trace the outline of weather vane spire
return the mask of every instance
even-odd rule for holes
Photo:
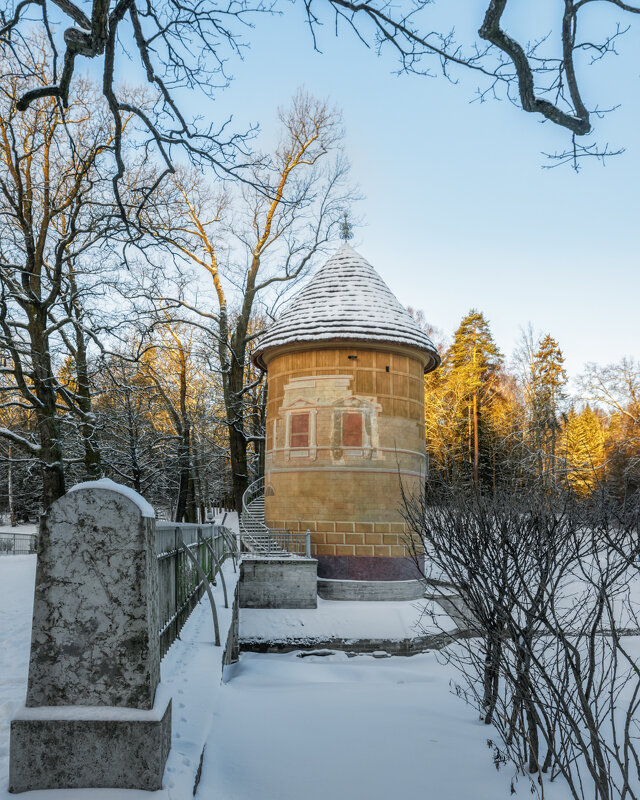
[[[349,216],[346,210],[343,213],[343,219],[340,226],[340,238],[346,243],[353,238],[353,235],[351,223],[349,221]]]

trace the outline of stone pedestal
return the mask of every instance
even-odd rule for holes
[[[170,745],[171,699],[155,697],[160,678],[157,563],[154,544],[155,524],[153,509],[139,495],[108,480],[80,484],[53,505],[41,523],[26,707],[16,715],[11,725],[10,790],[16,792],[42,788],[110,787],[159,789]]]
[[[38,789],[70,788],[134,788],[148,790],[161,790],[164,769],[171,745],[171,700],[166,700],[151,711],[108,707],[53,707],[25,708],[14,717],[11,726],[10,792],[20,792]]]
[[[293,558],[245,555],[240,563],[240,577],[238,587],[240,608],[317,608],[317,559],[296,557]]]

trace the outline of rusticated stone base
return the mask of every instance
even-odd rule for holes
[[[385,557],[377,556],[373,557],[361,556],[332,556],[318,556],[318,577],[339,580],[372,581],[401,581],[418,579],[420,574],[413,560],[407,557]]]
[[[171,745],[171,703],[170,699],[160,714],[155,708],[149,711],[112,707],[50,707],[24,708],[11,722],[10,792],[18,793],[37,789],[116,788],[151,790],[161,789],[164,769]]]
[[[421,580],[379,581],[345,580],[337,580],[318,578],[318,595],[324,600],[375,601],[401,601],[418,599],[425,596],[425,582]]]
[[[240,564],[240,577],[238,587],[240,608],[317,608],[317,560],[312,558],[282,558],[265,556],[245,555]]]

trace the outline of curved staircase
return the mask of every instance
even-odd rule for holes
[[[282,547],[271,534],[270,530],[265,523],[264,500],[264,478],[261,478],[249,485],[243,496],[242,503],[243,508],[240,518],[240,533],[242,542],[249,551],[261,555],[275,555],[286,556],[290,553]]]
[[[242,543],[247,550],[257,555],[265,555],[281,557],[311,557],[310,532],[292,532],[288,530],[270,529],[265,522],[264,498],[265,494],[264,478],[261,478],[249,485],[242,497],[242,512],[240,516],[240,535]]]

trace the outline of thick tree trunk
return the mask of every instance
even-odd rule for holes
[[[226,307],[222,307],[220,317],[219,357],[222,369],[223,388],[228,434],[232,489],[235,510],[242,513],[242,497],[248,485],[248,470],[243,401],[244,374],[247,332],[249,314],[238,319],[232,338],[229,333]],[[245,295],[245,305],[247,300]]]
[[[12,527],[16,527],[16,523],[14,499],[13,484],[12,453],[12,448],[9,444],[8,453],[9,460],[8,463],[8,498],[10,522]]]
[[[239,420],[233,413],[229,422],[229,442],[232,482],[232,489],[235,509],[240,513],[242,510],[242,497],[249,484],[248,473],[248,465],[246,447],[246,441],[243,432],[238,431]]]
[[[478,426],[478,403],[477,392],[474,392],[473,399],[473,433],[474,443],[473,466],[473,478],[474,486],[477,490],[479,483],[479,449]]]
[[[65,494],[65,483],[63,457],[56,403],[57,399],[48,338],[46,333],[47,319],[43,309],[39,308],[30,316],[29,327],[33,374],[33,389],[39,403],[36,409],[36,420],[41,449],[40,455],[43,489],[43,503],[45,510],[54,502]]]
[[[187,514],[187,509],[189,493],[189,486],[191,473],[190,462],[190,427],[188,422],[184,427],[181,433],[178,449],[179,479],[178,495],[176,507],[175,518],[175,522],[182,522]],[[188,519],[185,521],[194,521]]]
[[[208,494],[205,488],[200,467],[200,451],[198,445],[198,437],[194,434],[192,438],[193,466],[194,497],[194,501],[196,512],[196,518],[199,510],[200,521],[204,523],[207,517]]]
[[[65,494],[65,482],[62,449],[60,443],[60,432],[55,413],[55,404],[53,403],[37,411],[36,416],[41,448],[40,456],[43,491],[43,506],[46,511],[54,502]]]
[[[139,463],[138,456],[138,439],[135,418],[131,406],[131,399],[130,392],[127,390],[126,399],[128,445],[131,469],[131,477],[134,485],[133,487],[140,495],[142,492],[142,486],[141,482],[142,476],[142,470]]]
[[[92,410],[92,401],[90,381],[88,373],[87,354],[83,335],[81,329],[76,325],[76,366],[78,405],[82,415],[80,430],[84,451],[84,462],[86,478],[91,480],[100,478],[102,474],[100,450],[96,437],[96,432]]]

